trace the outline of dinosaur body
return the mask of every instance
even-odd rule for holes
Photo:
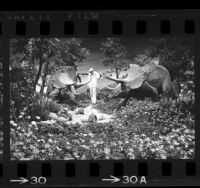
[[[47,87],[46,91],[46,95],[50,96],[57,95],[57,94],[61,95],[61,91],[62,89],[66,89],[70,92],[69,95],[70,99],[76,103],[75,98],[76,95],[78,95],[75,88],[77,88],[87,84],[91,81],[90,80],[84,83],[81,82],[81,79],[79,74],[77,74],[75,68],[71,66],[65,66],[56,70],[54,74],[47,78],[46,83],[46,87]]]
[[[159,93],[164,95],[169,96],[173,93],[173,89],[171,80],[169,72],[165,67],[152,63],[150,63],[142,67],[139,66],[134,64],[130,64],[130,68],[127,70],[128,76],[124,79],[118,79],[110,77],[104,74],[103,75],[104,77],[117,83],[118,83],[118,86],[114,88],[107,88],[112,89],[117,89],[119,85],[121,85],[121,89],[120,93],[116,96],[114,97],[121,97],[125,98],[124,102],[122,103],[126,103],[130,97],[142,98],[149,97],[153,99],[151,100],[158,100]]]

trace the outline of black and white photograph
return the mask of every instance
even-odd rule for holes
[[[9,41],[10,96],[10,144],[11,160],[126,160],[149,159],[195,159],[195,94],[194,71],[195,62],[194,55],[194,42],[192,38],[171,37],[153,38],[138,38],[133,38],[23,38],[14,38]]]

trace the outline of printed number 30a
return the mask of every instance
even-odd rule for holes
[[[32,178],[31,176],[31,184],[45,184],[46,182],[46,178],[44,177],[37,177],[33,176]]]

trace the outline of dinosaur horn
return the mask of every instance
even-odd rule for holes
[[[108,76],[104,74],[102,74],[103,77],[110,80],[114,81],[118,83],[119,82],[120,83],[124,83],[126,81],[122,79],[113,78]]]
[[[89,83],[90,83],[91,80],[88,81],[83,83],[75,83],[76,88],[77,87],[80,87]]]
[[[77,81],[69,83],[64,83],[58,80],[59,79],[54,79],[53,82],[54,87],[59,88],[65,88],[67,86],[72,86],[76,84],[77,82]]]
[[[108,86],[104,86],[107,88],[111,90],[114,90],[120,87],[121,85],[121,83],[118,83],[116,87],[112,88]]]

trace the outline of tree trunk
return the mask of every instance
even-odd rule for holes
[[[119,71],[117,67],[115,69],[116,73],[116,77],[118,80],[119,76]]]
[[[33,89],[34,87],[34,93],[36,89],[36,86],[40,77],[42,70],[42,63],[43,65],[42,56],[42,38],[41,41],[39,49],[40,56],[39,61],[39,68],[37,73],[36,78],[34,82]]]
[[[44,74],[42,78],[42,85],[40,90],[40,94],[42,94],[43,93],[46,81],[46,79],[48,72],[48,68],[50,63],[51,62],[47,61],[44,71]]]

